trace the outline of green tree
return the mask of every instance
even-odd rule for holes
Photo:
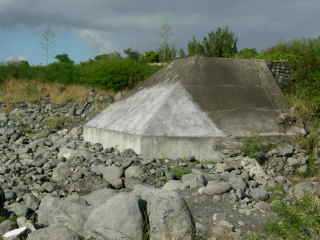
[[[122,58],[120,53],[116,51],[113,52],[104,54],[97,55],[97,56],[93,59],[97,61],[104,60],[116,59],[120,59]]]
[[[243,49],[242,49],[238,52],[236,56],[240,58],[250,59],[251,58],[256,58],[258,55],[258,51],[254,48],[245,48]]]
[[[237,52],[237,39],[235,35],[232,31],[230,31],[228,27],[219,27],[215,32],[211,32],[203,39],[204,55],[208,56],[209,57],[233,57]]]
[[[189,56],[200,55],[204,55],[204,49],[201,43],[201,42],[198,41],[194,35],[193,38],[188,44],[188,54]]]
[[[168,45],[162,45],[162,46],[159,51],[159,55],[161,63],[162,62],[168,62],[174,59],[175,59],[177,52],[175,47],[171,47]]]
[[[60,54],[55,56],[56,62],[49,64],[46,68],[46,79],[47,81],[56,82],[66,83],[66,84],[70,83],[74,83],[79,81],[79,76],[73,60],[66,54]]]
[[[149,51],[145,52],[143,56],[143,60],[148,63],[158,63],[160,62],[160,58],[159,53],[158,51]]]
[[[140,53],[137,51],[133,50],[130,48],[126,49],[125,48],[124,52],[127,56],[128,58],[132,60],[137,61],[140,59]]]
[[[181,58],[185,58],[186,56],[184,49],[181,48],[179,51],[179,57]]]
[[[57,60],[62,63],[74,63],[73,60],[71,60],[69,56],[67,55],[69,54],[58,54],[60,55],[56,55],[55,58]]]

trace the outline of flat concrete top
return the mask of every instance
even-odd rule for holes
[[[279,134],[278,118],[279,114],[287,110],[286,102],[276,82],[264,61],[198,57],[192,57],[184,59],[176,60],[130,92],[126,98],[112,105],[85,126],[138,135],[155,136],[194,137],[221,137],[230,135],[235,136],[243,136],[255,134],[274,135]]]

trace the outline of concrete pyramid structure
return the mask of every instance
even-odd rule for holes
[[[124,99],[113,104],[84,126],[84,140],[92,142],[101,143],[106,147],[117,147],[121,150],[129,148],[147,157],[168,158],[189,157],[193,156],[199,159],[211,160],[216,158],[218,146],[225,145],[232,140],[253,135],[272,136],[294,135],[302,131],[297,126],[284,130],[278,125],[279,115],[287,111],[287,106],[280,89],[264,61],[256,60],[244,60],[200,57],[192,57],[175,61],[160,71],[129,93]]]

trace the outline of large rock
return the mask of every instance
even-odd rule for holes
[[[81,197],[86,200],[90,206],[97,207],[105,203],[111,198],[116,195],[116,194],[115,190],[106,188],[103,188],[90,193],[90,194]]]
[[[67,228],[62,226],[53,226],[51,227],[50,227],[38,230],[33,232],[28,236],[27,240],[80,240],[80,238],[78,235]]]
[[[150,240],[190,240],[195,238],[195,225],[190,211],[184,199],[177,192],[171,191],[157,190],[153,188],[137,186],[134,191],[138,195],[146,202],[147,210],[149,218],[149,228]]]
[[[260,186],[258,188],[254,188],[250,190],[250,194],[253,199],[257,201],[265,201],[269,199],[269,194],[265,189],[264,187]]]
[[[138,203],[139,199],[135,195],[127,193],[121,193],[110,199],[104,204],[93,210],[85,224],[85,235],[90,238],[91,237],[97,240],[108,240],[113,239],[118,240],[128,240],[135,239],[139,240],[143,238],[143,218]]]
[[[210,181],[207,186],[199,189],[199,194],[214,195],[220,195],[225,193],[231,190],[231,186],[230,184],[226,182],[214,181]]]
[[[62,162],[60,163],[59,163],[57,167],[54,169],[52,177],[52,180],[58,182],[62,182],[66,180],[70,177],[72,176],[72,172],[68,163]]]
[[[77,202],[73,201],[63,200],[49,196],[46,196],[42,201],[39,208],[38,213],[38,223],[46,226],[57,225],[65,226],[77,233],[81,233],[83,229],[83,226],[91,210],[87,205]]]
[[[143,177],[144,173],[143,169],[141,168],[143,167],[137,166],[132,166],[128,168],[125,172],[126,179],[127,178],[134,178],[141,179]]]
[[[113,187],[118,189],[123,187],[123,178],[122,180],[123,173],[123,169],[119,167],[113,166],[109,166],[111,167],[105,167],[101,169],[100,170],[101,174],[102,174],[104,179]]]
[[[184,184],[179,180],[169,180],[162,188],[163,190],[170,191],[181,191],[186,189],[186,185]]]
[[[182,176],[182,181],[185,186],[192,189],[202,187],[206,185],[207,181],[205,177],[203,175],[190,173]]]

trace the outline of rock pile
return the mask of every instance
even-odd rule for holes
[[[19,104],[9,113],[0,112],[0,212],[5,220],[0,222],[0,234],[3,235],[11,230],[26,228],[29,240],[54,239],[70,240],[87,239],[103,240],[108,239],[194,239],[198,237],[213,239],[239,239],[241,235],[260,226],[270,213],[270,205],[267,201],[272,195],[271,188],[280,185],[287,191],[296,196],[303,194],[304,189],[313,189],[314,194],[319,194],[320,184],[315,182],[294,186],[285,176],[306,171],[307,161],[306,153],[291,145],[280,146],[265,154],[266,162],[262,167],[256,160],[244,156],[239,152],[221,153],[221,159],[216,162],[200,162],[193,158],[172,160],[166,159],[144,159],[130,150],[120,152],[115,149],[105,149],[99,144],[91,144],[83,141],[81,124],[94,114],[97,101],[104,101],[107,105],[109,100],[91,96],[84,104],[69,103],[64,105],[54,105],[45,100],[38,104]]]

